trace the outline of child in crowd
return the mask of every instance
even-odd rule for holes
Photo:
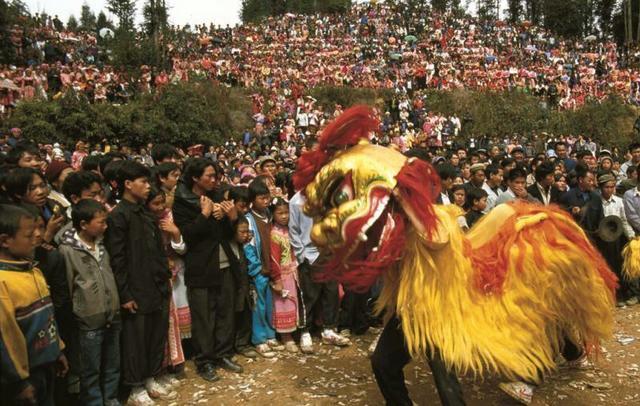
[[[251,240],[251,234],[249,230],[249,222],[245,216],[241,215],[235,225],[235,236],[234,241],[230,244],[232,253],[237,258],[237,267],[234,274],[236,283],[234,308],[235,312],[235,324],[236,328],[235,337],[235,349],[237,353],[249,358],[255,358],[259,355],[251,346],[252,322],[252,316],[253,302],[255,298],[255,292],[250,285],[246,257],[244,253],[243,246]]]
[[[170,270],[174,279],[179,272],[184,273],[184,263],[180,257],[185,253],[187,248],[184,242],[180,231],[174,223],[172,213],[166,206],[166,198],[164,192],[155,186],[152,186],[147,200],[147,208],[155,218],[161,230],[165,249],[168,258]],[[184,366],[185,358],[181,342],[182,337],[180,327],[180,318],[174,298],[170,296],[169,307],[169,324],[167,344],[163,364],[163,368],[169,368],[173,371],[182,375],[184,371]],[[179,383],[175,377],[165,374],[160,377],[158,381],[166,385],[175,385]],[[188,305],[186,311],[188,315]],[[172,284],[173,280],[169,282]]]
[[[234,203],[238,211],[239,215],[246,215],[249,211],[250,204],[249,199],[249,192],[247,186],[234,186],[229,193],[229,197]]]
[[[467,213],[465,217],[469,228],[473,227],[473,226],[482,216],[487,204],[488,193],[485,190],[477,188],[470,188],[466,198],[470,209]]]
[[[182,257],[183,253],[176,253],[167,246],[170,262],[172,274],[172,295],[178,318],[178,323],[181,339],[186,340],[191,338],[191,315],[188,303],[187,292],[184,275],[185,271],[184,261]],[[165,199],[165,206],[170,213],[173,206],[175,192],[181,173],[180,167],[174,162],[162,162],[153,168],[157,188],[164,193]],[[172,256],[169,252],[173,252]]]
[[[452,202],[464,210],[466,202],[466,193],[465,189],[463,185],[454,185],[451,189]]]
[[[251,209],[247,216],[250,230],[253,234],[252,239],[243,247],[248,263],[248,273],[256,292],[256,301],[252,316],[252,342],[256,347],[257,352],[267,359],[275,356],[274,350],[281,350],[285,349],[275,340],[275,332],[271,326],[272,300],[271,290],[269,286],[270,240],[270,221],[268,208],[271,198],[271,194],[267,185],[257,177],[249,186],[249,199],[251,203]]]
[[[112,267],[117,283],[122,310],[122,372],[124,384],[131,388],[129,404],[140,405],[148,405],[153,403],[152,398],[173,398],[176,394],[168,387],[153,379],[161,373],[169,325],[170,270],[164,249],[161,232],[153,218],[144,206],[150,191],[149,177],[151,172],[142,164],[132,161],[123,161],[117,173],[117,185],[122,198],[109,215],[107,232],[105,236],[106,245],[112,260]]]
[[[115,279],[111,269],[110,258],[101,240],[107,228],[107,210],[101,203],[91,199],[84,199],[72,207],[72,227],[63,235],[60,250],[65,262],[73,306],[73,313],[77,322],[78,347],[80,356],[80,379],[81,387],[80,400],[83,405],[118,405],[117,399],[120,374],[120,304]]]
[[[166,207],[170,210],[173,206],[174,195],[181,173],[180,167],[174,162],[164,162],[153,168],[156,182],[156,185],[165,193]]]
[[[1,403],[16,404],[53,405],[53,385],[55,366],[59,375],[65,375],[68,369],[67,360],[62,352],[64,345],[59,337],[54,315],[53,307],[46,282],[41,272],[33,266],[35,221],[34,216],[24,209],[16,206],[0,205],[0,372],[0,387],[2,395]]]
[[[294,353],[298,353],[298,348],[292,336],[298,327],[299,316],[298,301],[299,291],[296,259],[292,252],[288,229],[289,217],[289,203],[282,198],[278,197],[272,202],[271,209],[273,220],[271,228],[270,259],[270,272],[271,285],[274,292],[273,299],[273,328],[279,333],[287,351]]]

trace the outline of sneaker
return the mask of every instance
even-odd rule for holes
[[[149,396],[147,392],[144,387],[139,387],[133,389],[127,401],[127,405],[134,406],[152,406],[156,404]]]
[[[351,330],[349,329],[342,329],[339,334],[346,338],[350,338],[351,336]]]
[[[265,358],[272,358],[276,356],[276,353],[265,343],[256,346],[256,352]]]
[[[177,394],[174,390],[173,392],[170,387],[161,384],[153,378],[146,379],[145,386],[146,390],[150,398],[155,399],[171,400],[177,398]]]
[[[376,349],[380,338],[382,334],[382,332],[378,333],[368,348],[368,350],[369,356],[372,356]]]
[[[272,350],[277,351],[282,351],[286,348],[275,339],[268,339],[266,343]]]
[[[298,353],[299,351],[299,350],[295,342],[293,341],[287,341],[285,344],[285,350],[291,353]]]
[[[352,345],[349,339],[340,335],[333,330],[329,329],[325,329],[322,333],[322,341],[324,344],[333,345],[341,347]]]
[[[639,303],[639,298],[636,296],[633,297],[625,301],[625,304],[628,306],[633,306]]]
[[[511,382],[509,383],[500,383],[499,388],[513,398],[523,404],[527,405],[531,403],[533,395],[534,390],[533,386],[523,382]]]
[[[300,349],[302,353],[306,354],[310,354],[314,353],[314,350],[312,340],[310,333],[306,332],[305,332],[301,334],[300,341]]]
[[[175,388],[180,386],[180,381],[172,374],[165,374],[155,379],[159,384],[168,388],[171,389]]]
[[[564,365],[566,367],[574,369],[588,369],[593,366],[592,365],[585,354],[581,355],[578,359],[570,361],[566,361]]]

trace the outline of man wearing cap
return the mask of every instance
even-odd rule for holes
[[[470,168],[470,173],[471,175],[468,182],[464,186],[466,194],[468,195],[470,190],[475,188],[482,189],[484,185],[485,179],[485,165],[481,163],[475,163]]]
[[[516,147],[512,149],[510,154],[516,162],[517,163],[522,163],[524,162],[525,154],[525,150],[520,146],[516,146]]]
[[[615,176],[611,174],[605,174],[598,177],[598,185],[600,192],[600,199],[592,200],[586,208],[582,224],[607,262],[611,269],[619,276],[620,288],[617,292],[619,307],[626,303],[630,305],[638,303],[638,294],[637,283],[627,283],[621,274],[623,262],[622,250],[626,243],[635,236],[635,232],[627,220],[623,199],[615,196],[616,180]],[[620,219],[622,226],[622,234],[613,241],[607,240],[606,236],[601,235],[598,231],[602,220],[610,216],[614,216]]]

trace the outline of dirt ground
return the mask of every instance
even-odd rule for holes
[[[220,405],[382,405],[383,401],[379,393],[370,368],[367,349],[376,334],[368,333],[362,336],[352,338],[353,345],[342,349],[315,343],[316,355],[292,355],[280,352],[278,358],[253,361],[238,357],[245,370],[244,374],[235,374],[220,370],[221,379],[212,385],[198,377],[191,362],[187,363],[187,376],[178,390],[179,398],[173,401],[161,404],[170,406],[203,404]],[[582,370],[560,369],[548,377],[535,393],[532,405],[640,405],[640,305],[617,310],[615,336],[604,345],[603,352],[593,368]],[[435,405],[439,403],[429,368],[422,363],[414,362],[405,367],[406,382],[414,401],[419,405]],[[493,378],[482,381],[474,380],[464,377],[462,383],[468,405],[518,405],[496,387],[498,380]]]

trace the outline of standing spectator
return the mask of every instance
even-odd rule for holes
[[[622,271],[623,264],[622,251],[626,243],[636,235],[627,220],[623,200],[615,195],[616,179],[612,174],[604,174],[597,179],[600,191],[600,199],[592,201],[586,209],[583,223],[586,230],[590,235],[596,246],[603,256],[612,270],[619,276],[620,287],[617,291],[618,306],[638,304],[638,290],[636,281],[631,282],[623,278]],[[620,219],[623,231],[622,235],[613,241],[604,240],[598,231],[601,221],[608,216],[614,216]]]
[[[53,384],[55,369],[62,375],[66,374],[68,367],[66,358],[62,352],[64,345],[59,337],[48,287],[41,271],[33,267],[34,243],[35,218],[27,211],[16,206],[0,205],[0,365],[2,373],[0,385],[4,399],[16,404],[43,405],[48,406],[53,405]]]
[[[267,186],[261,178],[256,178],[249,184],[249,199],[251,203],[251,208],[247,216],[249,223],[249,229],[252,234],[252,239],[243,247],[248,263],[248,272],[256,293],[256,301],[252,318],[252,341],[258,353],[267,358],[275,356],[274,350],[281,350],[285,349],[275,340],[275,331],[272,326],[272,296],[269,284],[270,270],[270,221],[268,208],[271,200],[271,194]]]
[[[496,204],[497,199],[503,192],[501,188],[503,180],[503,171],[501,167],[497,164],[492,164],[487,166],[485,170],[486,178],[485,182],[482,188],[487,192],[487,205],[485,210],[485,214],[491,210]]]
[[[472,188],[468,193],[466,198],[469,204],[470,208],[465,217],[467,222],[467,225],[470,229],[483,215],[487,205],[487,192],[482,189],[476,188]]]
[[[88,156],[88,154],[85,142],[81,140],[76,143],[76,148],[72,156],[71,161],[71,165],[74,170],[80,170],[82,165],[82,161]]]
[[[535,168],[535,183],[527,188],[528,194],[542,203],[546,206],[559,203],[561,196],[561,192],[553,186],[555,182],[554,174],[555,170],[554,166],[549,162],[543,162]]]
[[[184,264],[179,256],[184,254],[187,248],[180,231],[174,223],[171,210],[167,208],[165,194],[158,186],[153,185],[147,199],[147,208],[154,218],[162,232],[163,243],[167,256],[172,277],[170,281],[172,293],[174,292],[173,281],[177,274],[183,271]],[[174,375],[183,374],[185,358],[182,345],[182,338],[180,328],[180,321],[174,296],[170,294],[169,303],[169,325],[167,343],[163,365],[167,373],[162,375],[158,380],[164,385],[174,385],[179,383]]]
[[[154,379],[161,371],[167,336],[168,326],[169,268],[162,242],[161,232],[144,206],[150,191],[149,170],[141,164],[133,161],[123,161],[117,173],[118,188],[122,194],[122,199],[110,213],[105,241],[111,260],[113,272],[116,278],[122,309],[122,371],[124,384],[131,388],[130,401],[135,404],[152,404],[151,398],[173,398],[177,394]]]
[[[570,212],[576,221],[581,222],[585,214],[584,207],[592,201],[601,198],[594,192],[595,184],[595,175],[589,168],[582,164],[577,166],[576,165],[577,183],[577,187],[573,188],[563,195],[559,203],[568,211]]]
[[[85,199],[74,206],[72,213],[73,227],[64,234],[60,250],[65,261],[68,282],[71,292],[74,313],[78,328],[80,359],[81,403],[87,405],[114,405],[118,403],[117,397],[120,373],[120,305],[116,283],[111,269],[109,256],[102,242],[102,237],[107,227],[107,213],[105,207],[95,200]]]
[[[253,350],[251,345],[252,323],[252,294],[250,286],[248,271],[247,260],[243,250],[244,245],[250,241],[249,223],[245,216],[239,214],[238,220],[235,224],[235,239],[231,245],[232,251],[236,258],[238,266],[234,271],[235,272],[236,284],[234,305],[235,317],[235,346],[236,352],[248,358],[257,358],[259,354]]]
[[[626,175],[627,171],[630,167],[637,167],[640,163],[640,143],[636,142],[630,144],[628,148],[628,152],[631,156],[630,160],[622,164],[620,168],[620,173],[621,179],[626,179]]]
[[[281,336],[287,351],[294,353],[299,352],[298,348],[293,340],[292,333],[297,330],[299,323],[299,292],[297,262],[291,247],[288,228],[289,218],[289,204],[283,198],[275,198],[271,206],[271,210],[273,214],[273,222],[271,226],[270,241],[270,275],[271,285],[274,292],[273,303],[273,327]]]
[[[290,210],[289,233],[293,250],[299,265],[299,276],[305,314],[303,331],[300,338],[300,348],[303,353],[310,353],[314,352],[310,329],[313,323],[315,311],[320,310],[322,314],[322,320],[324,324],[321,335],[323,343],[339,346],[350,346],[350,340],[336,332],[339,304],[338,287],[336,281],[324,282],[316,282],[316,273],[320,271],[318,260],[319,252],[312,242],[310,237],[313,220],[304,214],[303,207],[305,200],[301,192],[297,192],[292,198],[289,204]]]
[[[217,173],[214,163],[204,158],[193,158],[186,166],[183,178],[176,191],[173,209],[174,220],[183,236],[188,249],[185,258],[185,277],[192,321],[192,341],[195,352],[195,361],[199,375],[210,383],[219,379],[215,369],[219,366],[234,372],[243,372],[242,367],[231,360],[235,335],[234,322],[234,284],[232,272],[232,262],[234,258],[229,244],[233,236],[232,224],[237,218],[237,212],[234,205],[227,200],[217,205],[210,197],[217,185]]]

